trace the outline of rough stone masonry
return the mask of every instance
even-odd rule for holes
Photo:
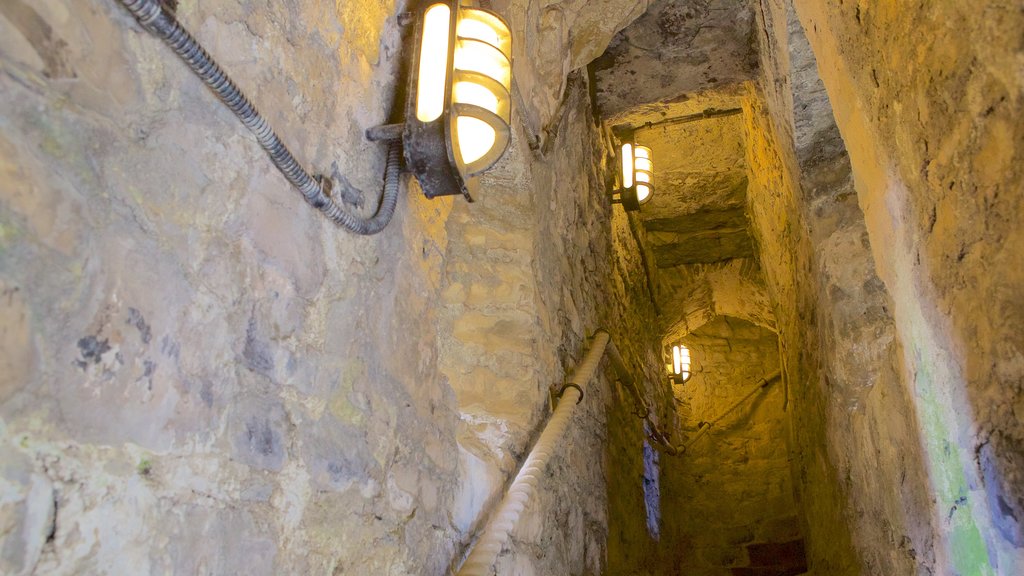
[[[364,239],[337,229],[299,199],[248,133],[168,51],[112,0],[0,1],[0,574],[446,574],[461,557],[548,417],[548,390],[561,384],[598,326],[608,330],[641,385],[650,420],[683,443],[755,378],[780,368],[784,377],[679,458],[657,457],[627,390],[602,370],[588,392],[537,496],[499,557],[495,574],[910,574],[1017,574],[1024,571],[1024,393],[1023,160],[1024,14],[1016,0],[922,3],[784,0],[496,0],[482,3],[506,17],[514,33],[513,141],[508,153],[484,178],[480,201],[426,200],[406,176],[396,218],[382,234]],[[398,111],[409,32],[397,22],[404,2],[180,1],[176,15],[245,90],[307,168],[334,176],[345,207],[366,215],[375,211],[385,152],[363,134]],[[640,214],[627,214],[607,200],[615,169],[614,134],[640,127],[662,171],[656,198]],[[700,377],[672,387],[665,378],[666,349],[690,342]],[[698,123],[667,122],[712,111]]]

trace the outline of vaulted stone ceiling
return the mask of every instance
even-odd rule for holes
[[[682,336],[718,315],[735,316],[769,328],[775,327],[746,216],[747,166],[742,104],[757,73],[755,21],[750,3],[745,0],[693,0],[688,2],[655,1],[646,13],[614,37],[605,53],[594,64],[597,102],[603,119],[615,134],[632,133],[638,143],[651,147],[655,162],[655,197],[641,209],[636,225],[642,225],[654,255],[658,281],[657,297],[666,339]]]

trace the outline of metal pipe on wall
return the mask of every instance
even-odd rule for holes
[[[517,523],[526,505],[537,489],[537,485],[559,441],[565,433],[573,411],[583,396],[583,387],[590,382],[603,355],[607,353],[616,375],[639,405],[647,409],[647,404],[642,397],[622,357],[606,331],[598,330],[593,336],[590,348],[562,390],[561,398],[552,415],[496,510],[489,518],[482,534],[455,576],[487,576],[505,542]],[[696,435],[684,446],[678,447],[671,444],[665,434],[656,429],[656,440],[664,451],[672,455],[682,455],[716,423],[758,392],[767,389],[770,383],[782,375],[777,371],[760,380],[752,390],[713,420],[702,423]],[[642,416],[649,421],[648,414]]]
[[[663,431],[659,425],[650,417],[650,406],[643,397],[638,388],[635,378],[630,374],[626,365],[614,342],[610,341],[607,353],[618,378],[624,385],[638,408],[637,416],[647,421],[650,431],[647,437],[653,441],[655,447],[669,455],[674,456],[680,455],[685,450],[671,443],[669,434]]]
[[[609,342],[609,334],[601,329],[593,337],[591,347],[564,388],[562,396],[550,419],[497,509],[488,521],[482,535],[457,573],[458,576],[487,576],[504,543],[516,524],[525,506],[536,490],[538,481],[543,475],[544,470],[568,425],[573,411],[582,397],[582,389],[592,378]]]
[[[718,422],[757,393],[761,391],[766,390],[771,383],[782,376],[782,371],[777,371],[758,381],[754,387],[743,397],[712,420],[701,422],[696,433],[681,449],[681,454],[686,452]]]

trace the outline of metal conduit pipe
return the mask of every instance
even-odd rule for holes
[[[685,453],[693,445],[704,435],[710,430],[711,424],[707,422],[700,422],[697,433],[682,447],[682,453]]]
[[[458,576],[487,576],[507,538],[518,521],[520,515],[536,489],[537,483],[568,425],[575,406],[582,398],[582,388],[590,381],[609,342],[609,334],[600,329],[593,338],[591,347],[564,388],[562,397],[536,443],[497,509],[488,521],[483,533],[457,573]]]
[[[325,176],[313,177],[302,167],[278,136],[243,93],[195,39],[163,6],[160,0],[118,0],[139,21],[142,26],[162,39],[255,136],[277,168],[302,195],[308,203],[322,212],[335,223],[357,234],[369,235],[381,231],[393,216],[397,202],[402,154],[400,140],[393,140],[389,143],[383,195],[376,214],[369,218],[362,218],[347,212],[330,197],[332,182]]]
[[[653,441],[654,448],[671,456],[679,456],[685,452],[685,448],[672,444],[667,433],[661,430],[657,425],[652,422],[650,418],[645,419],[652,428],[648,434],[648,438]]]
[[[608,346],[607,353],[617,377],[620,381],[627,389],[636,404],[642,406],[646,406],[646,403],[637,390],[635,380],[629,371],[621,355],[613,341],[610,341]]]
[[[716,417],[710,421],[705,421],[700,423],[697,433],[682,447],[681,452],[685,452],[710,430],[710,428],[757,393],[768,388],[771,383],[782,376],[781,371],[777,371],[757,381],[757,383],[746,395]]]
[[[636,381],[629,372],[621,355],[614,343],[610,341],[608,347],[607,353],[618,378],[626,388],[638,409],[637,415],[647,421],[650,428],[649,438],[653,441],[654,446],[669,455],[675,456],[681,454],[684,449],[673,445],[668,436],[650,417],[650,407],[638,389]]]

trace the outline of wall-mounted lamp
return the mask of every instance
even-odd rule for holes
[[[621,188],[612,192],[612,203],[621,203],[626,211],[635,211],[652,198],[654,192],[653,171],[653,159],[650,147],[636,145],[631,138],[621,145],[619,162],[621,169]]]
[[[511,37],[508,25],[498,15],[486,10],[461,6],[458,0],[446,0],[430,3],[419,15],[405,123],[377,126],[367,131],[368,140],[389,142],[383,190],[376,214],[365,219],[350,212],[332,196],[332,178],[308,173],[237,85],[175,17],[174,4],[159,0],[118,0],[142,26],[162,39],[254,135],[282,175],[301,193],[305,201],[339,225],[357,234],[376,234],[389,223],[397,203],[403,146],[407,167],[415,175],[427,197],[462,193],[471,202],[475,176],[492,166],[503,154],[510,143]]]
[[[675,384],[682,384],[688,381],[692,375],[691,368],[690,350],[685,345],[677,345],[672,347],[672,360],[670,380]]]
[[[427,198],[461,193],[470,202],[476,189],[475,177],[493,165],[504,153],[510,143],[511,85],[511,35],[505,20],[490,11],[460,5],[458,0],[428,4],[420,14],[414,62],[409,80],[405,124],[376,127],[367,132],[371,141],[394,135],[400,128],[408,170],[414,174]]]

